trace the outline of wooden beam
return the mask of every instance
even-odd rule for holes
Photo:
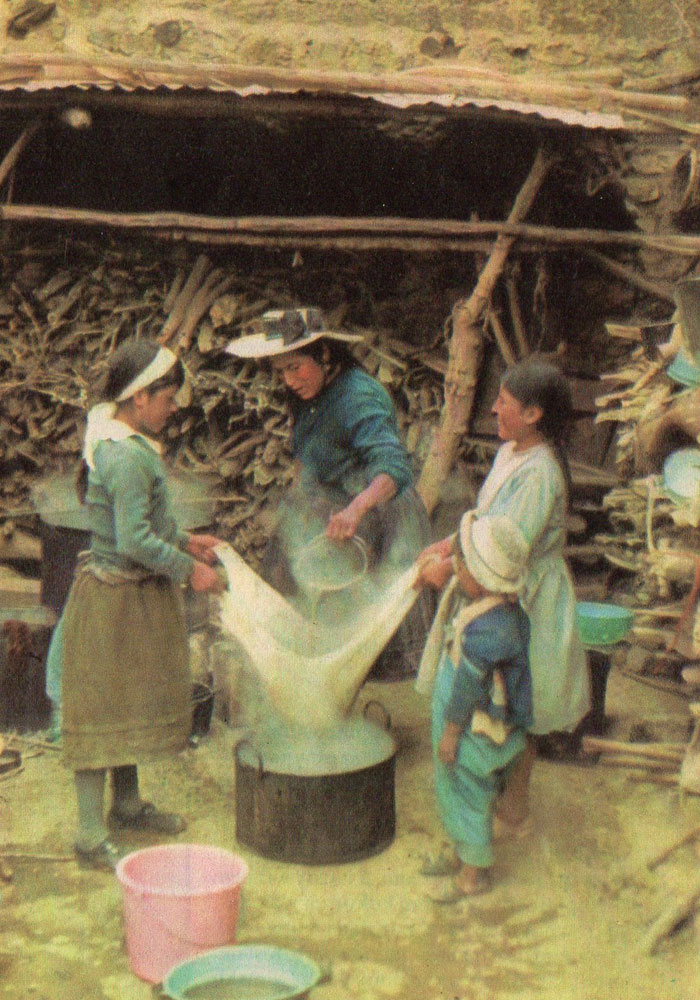
[[[533,240],[553,246],[607,245],[654,248],[671,253],[694,256],[700,254],[700,235],[676,234],[655,234],[582,228],[565,228],[528,224],[515,221],[494,222],[388,217],[384,218],[319,216],[307,217],[278,217],[260,216],[226,217],[171,212],[123,213],[58,206],[12,204],[0,206],[0,221],[122,228],[157,233],[161,231],[188,231],[221,236],[232,242],[254,237],[276,238],[331,237],[362,239],[370,238],[435,241],[434,246],[438,250],[440,242],[453,240],[455,248],[460,240],[501,236],[528,241]]]

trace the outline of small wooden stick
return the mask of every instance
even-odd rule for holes
[[[662,851],[655,855],[647,861],[647,869],[653,870],[669,858],[674,851],[682,846],[691,843],[700,836],[700,826],[697,826],[684,834],[669,845]]]
[[[3,184],[16,165],[25,147],[37,132],[42,128],[44,124],[43,120],[35,120],[26,127],[4,157],[0,164],[0,187]]]
[[[504,328],[498,315],[494,311],[489,311],[489,322],[498,347],[506,366],[511,366],[515,364],[517,359],[508,341]]]
[[[180,267],[176,273],[169,289],[162,304],[162,311],[167,315],[172,308],[182,288],[185,277],[185,271]]]
[[[628,677],[648,686],[674,694],[686,699],[690,698],[690,693],[679,685],[674,683],[651,677],[629,670],[623,669],[621,672],[623,676]]]
[[[633,755],[678,763],[682,759],[687,745],[678,743],[633,743],[611,740],[585,735],[582,739],[582,748],[585,752]]]
[[[510,308],[513,330],[519,349],[520,358],[522,359],[528,356],[530,351],[519,301],[515,277],[512,273],[507,280],[506,285]]]
[[[678,762],[668,762],[652,760],[636,757],[629,755],[616,754],[614,755],[602,755],[597,763],[600,766],[615,767],[647,770],[650,773],[666,773],[668,774],[677,773],[678,769]]]
[[[696,883],[694,887],[672,905],[657,918],[649,929],[641,944],[640,950],[642,954],[652,955],[658,946],[674,929],[680,923],[692,915],[700,903],[700,883]]]
[[[630,773],[627,777],[628,781],[636,783],[647,782],[668,786],[678,787],[678,776],[665,773],[652,773],[640,774]]]
[[[4,859],[21,860],[48,862],[67,862],[76,860],[75,855],[36,854],[31,852],[11,851],[1,851],[0,862]]]
[[[51,750],[55,752],[60,752],[60,747],[55,744],[42,740],[21,736],[14,734],[9,739],[8,746],[15,742],[23,743],[29,746],[36,747],[47,750]]]

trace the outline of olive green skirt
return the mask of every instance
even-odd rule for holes
[[[63,672],[62,677],[63,732],[66,762],[75,769],[94,769],[134,764],[183,749],[191,729],[191,688],[188,664],[188,646],[182,598],[175,585],[164,576],[107,583],[89,572],[78,573],[61,619]]]

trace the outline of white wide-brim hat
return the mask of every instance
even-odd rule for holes
[[[499,593],[517,593],[522,587],[529,550],[525,537],[517,525],[509,518],[503,515],[480,515],[470,510],[462,517],[458,539],[467,568],[476,581],[487,590]]]
[[[244,335],[232,340],[225,349],[226,353],[243,358],[264,358],[304,349],[308,345],[322,338],[332,339],[356,344],[364,339],[361,335],[328,330],[324,326],[324,320],[321,310],[314,307],[305,307],[283,310],[273,310],[266,312],[244,328]]]

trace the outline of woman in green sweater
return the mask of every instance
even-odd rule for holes
[[[140,798],[136,764],[185,747],[191,724],[191,689],[188,667],[188,647],[180,585],[187,583],[196,591],[221,591],[223,584],[212,566],[217,538],[207,535],[189,535],[178,530],[172,511],[158,437],[177,406],[174,398],[184,379],[183,365],[171,351],[143,339],[125,342],[110,358],[103,395],[106,401],[89,412],[83,455],[87,476],[86,501],[92,535],[90,551],[78,570],[49,653],[47,670],[61,671],[64,753],[74,772],[78,804],[78,830],[74,850],[84,866],[113,869],[120,855],[111,841],[102,812],[106,771],[111,769],[113,798],[108,824],[114,829],[131,828],[174,834],[184,829],[184,821],[177,814],[161,812]]]

